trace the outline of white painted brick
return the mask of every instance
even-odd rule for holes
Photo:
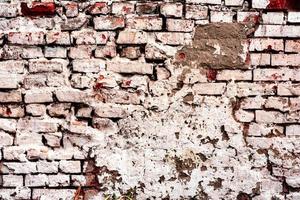
[[[180,32],[189,32],[193,31],[194,25],[194,21],[190,20],[174,19],[167,19],[166,26],[167,24],[167,30],[173,32],[171,31]]]
[[[183,14],[183,5],[180,3],[165,3],[160,6],[160,10],[161,14],[167,17],[181,17]]]
[[[269,5],[270,1],[271,0],[252,0],[252,7],[255,8],[264,9]]]
[[[289,136],[300,136],[300,125],[290,125],[286,127],[286,135]]]
[[[232,23],[233,21],[233,16],[236,14],[233,12],[227,12],[215,11],[211,11],[210,14],[210,21],[213,23],[221,22],[226,23]]]
[[[194,19],[198,20],[203,19],[207,19],[208,17],[208,8],[207,6],[197,5],[186,5],[186,19]]]
[[[284,13],[282,12],[268,12],[263,14],[262,13],[262,18],[263,24],[284,24]]]
[[[300,12],[288,12],[288,22],[293,23],[300,23]]]
[[[80,173],[81,171],[81,162],[79,161],[60,161],[59,164],[59,168],[62,172],[67,173]]]
[[[282,39],[278,39],[262,38],[252,38],[251,40],[250,38],[250,43],[249,50],[252,51],[261,51],[268,50],[283,51],[284,49],[284,44]]]
[[[300,53],[300,40],[286,40],[285,45],[285,52],[295,52]]]
[[[132,61],[133,62],[116,62],[112,61],[107,63],[107,70],[110,71],[120,73],[130,73],[147,74],[152,74],[153,72],[153,68],[152,64],[144,63],[140,63]]]
[[[193,3],[197,4],[195,3],[200,4],[200,3],[203,4],[221,4],[221,0],[186,0],[187,3]]]
[[[23,176],[19,175],[3,175],[3,186],[6,187],[16,187],[23,186]]]

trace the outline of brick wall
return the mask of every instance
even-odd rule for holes
[[[217,199],[259,200],[263,199],[292,200],[300,199],[300,68],[300,3],[296,0],[221,0],[119,1],[115,0],[89,1],[59,1],[43,0],[39,2],[11,0],[2,0],[0,4],[0,199],[38,199],[45,200],[72,199],[76,200],[111,199]]]

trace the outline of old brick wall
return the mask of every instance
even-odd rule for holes
[[[43,0],[39,2],[12,0],[1,0],[0,7],[0,199],[83,200],[118,199],[162,199],[233,200],[300,200],[300,46],[300,2],[296,0],[171,0],[127,1],[109,0],[85,1]]]

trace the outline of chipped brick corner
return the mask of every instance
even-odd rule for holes
[[[29,1],[3,0],[0,4],[0,199],[8,200],[23,199],[59,200],[126,199],[217,199],[258,200],[262,199],[291,200],[300,199],[299,157],[300,147],[300,3],[296,0],[230,0],[140,1],[136,0],[124,1],[64,1]]]

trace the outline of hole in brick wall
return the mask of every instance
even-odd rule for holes
[[[282,10],[289,10],[300,11],[300,1],[298,0],[270,0],[270,3],[267,8],[269,9]]]

